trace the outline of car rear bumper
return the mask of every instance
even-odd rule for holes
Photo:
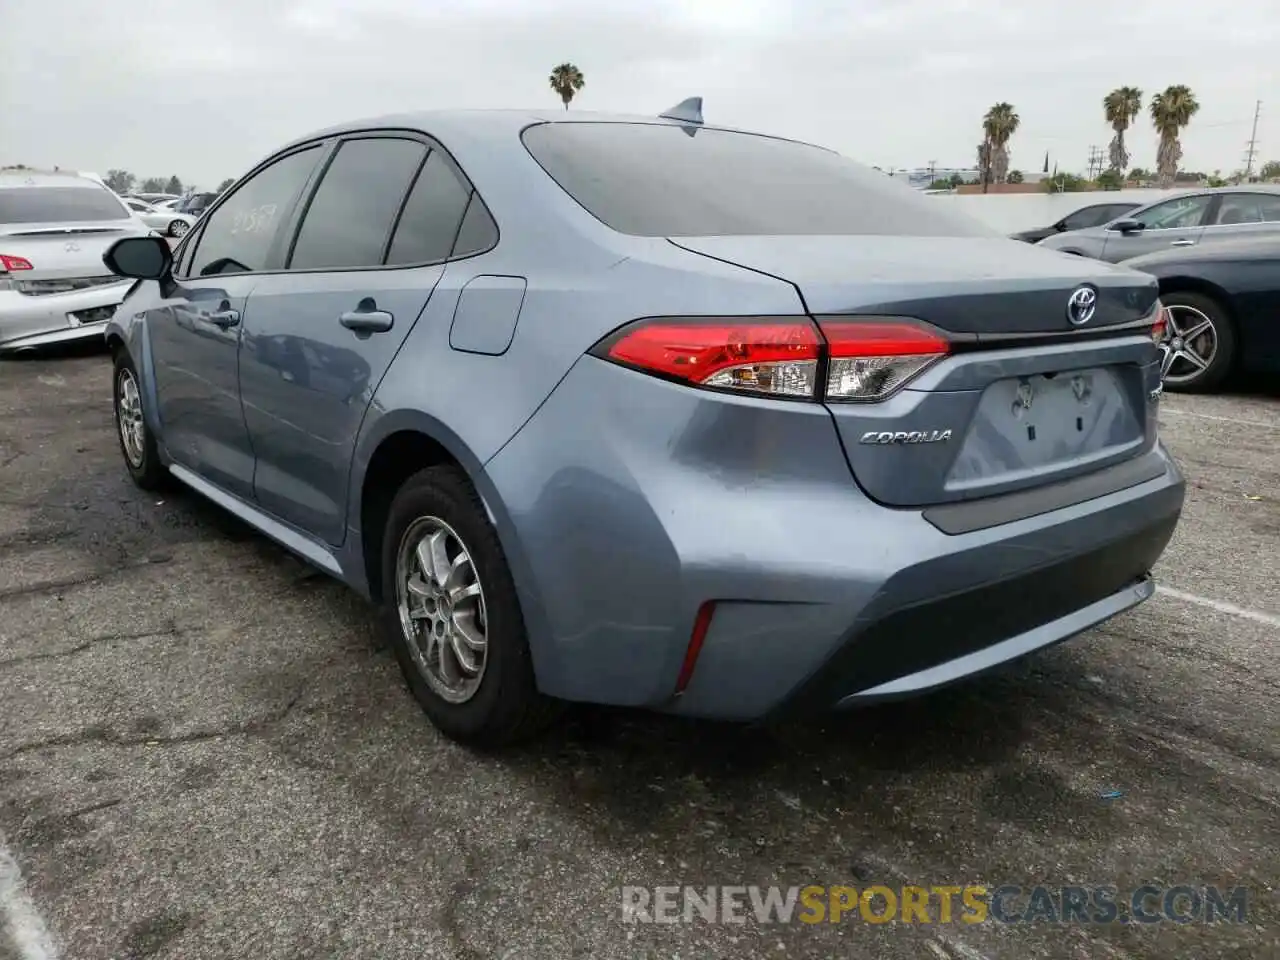
[[[978,500],[971,516],[932,517],[920,509],[891,509],[871,502],[852,480],[829,416],[815,405],[746,400],[693,391],[587,358],[575,368],[529,424],[486,467],[487,493],[521,595],[538,681],[544,692],[569,699],[642,706],[688,715],[743,720],[918,693],[986,670],[1079,633],[1151,596],[1150,570],[1169,541],[1182,509],[1185,481],[1159,444],[1102,483],[1077,482],[1078,499],[1047,496],[1037,505],[1014,493],[1004,509]],[[714,609],[688,685],[676,690],[699,610],[710,601]]]
[[[118,283],[65,293],[31,296],[11,291],[0,291],[0,352],[10,352],[102,336],[109,314],[96,319],[92,313],[112,310],[122,302],[130,286],[129,280]]]

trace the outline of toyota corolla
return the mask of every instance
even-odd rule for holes
[[[469,111],[360,120],[286,145],[224,193],[174,252],[159,238],[121,239],[104,258],[114,272],[140,281],[109,326],[118,432],[127,471],[146,489],[173,477],[373,600],[412,692],[440,730],[463,741],[496,744],[531,734],[561,701],[592,701],[743,721],[912,695],[985,671],[1084,631],[1152,596],[1152,571],[1183,507],[1184,481],[1157,437],[1162,311],[1152,277],[1006,239],[871,170],[817,146],[705,124],[696,99],[655,118]]]

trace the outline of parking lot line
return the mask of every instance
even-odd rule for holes
[[[1185,592],[1159,583],[1157,592],[1179,600],[1207,607],[1220,612],[1274,627],[1280,627],[1280,617],[1263,611],[1240,607],[1233,604]]]
[[[21,960],[56,960],[58,955],[43,920],[26,891],[19,866],[0,836],[0,920]]]

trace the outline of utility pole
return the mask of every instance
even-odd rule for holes
[[[1092,180],[1101,172],[1103,160],[1102,150],[1094,144],[1089,147],[1089,157],[1088,161],[1089,177]]]
[[[1247,150],[1245,156],[1244,181],[1247,182],[1251,179],[1254,160],[1257,152],[1257,131],[1261,106],[1261,100],[1257,100],[1255,108],[1255,114],[1252,127],[1251,137],[1247,144]]]
[[[927,167],[929,178],[928,182],[931,189],[935,181],[936,160],[930,160]]]

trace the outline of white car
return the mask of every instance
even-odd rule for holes
[[[187,233],[195,221],[195,217],[158,205],[151,204],[137,198],[124,198],[125,205],[147,226],[169,237],[180,238]]]
[[[103,263],[103,254],[118,238],[154,235],[107,187],[92,179],[69,172],[42,172],[24,170],[0,172],[0,354],[62,342],[103,337],[104,327],[132,284],[111,273]]]

